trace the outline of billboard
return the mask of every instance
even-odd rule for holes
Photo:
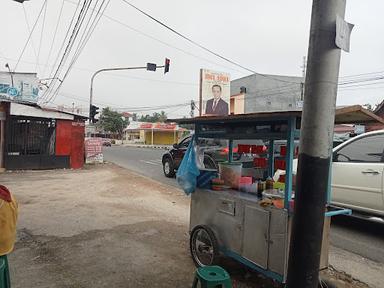
[[[37,73],[18,73],[12,72],[12,74],[8,72],[0,71],[0,99],[4,99],[12,101],[19,101],[36,103],[38,98],[38,91],[39,91]],[[13,85],[11,84],[13,80]]]
[[[229,73],[213,71],[205,69],[200,69],[200,115],[213,115],[222,116],[230,114],[230,77]]]

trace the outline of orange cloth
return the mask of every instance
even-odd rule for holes
[[[18,205],[15,199],[11,196],[10,202],[3,200],[0,196],[0,256],[5,255],[9,253],[13,250],[16,237],[16,226],[18,214]]]

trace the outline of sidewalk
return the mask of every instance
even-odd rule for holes
[[[0,182],[9,187],[18,199],[20,206],[20,219],[18,227],[18,239],[15,250],[9,257],[14,288],[35,287],[57,288],[66,287],[190,287],[195,269],[189,253],[189,199],[180,190],[157,182],[111,164],[88,166],[80,170],[35,171],[4,173],[0,175]],[[359,261],[339,251],[331,250],[331,263],[334,267],[356,275],[374,287],[382,287],[383,266],[378,264],[374,267]],[[237,287],[278,287],[257,274],[231,262],[225,264],[231,275],[238,282]],[[369,287],[364,284],[350,279],[335,271],[336,278],[347,279],[346,285],[339,287]]]

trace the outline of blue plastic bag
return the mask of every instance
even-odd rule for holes
[[[197,182],[197,178],[200,174],[200,171],[197,166],[196,161],[196,156],[194,146],[194,136],[193,136],[188,147],[186,152],[179,167],[176,175],[176,179],[178,183],[186,194],[188,195],[194,192],[196,188]]]

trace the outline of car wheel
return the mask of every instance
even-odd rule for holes
[[[213,231],[208,226],[204,225],[198,225],[193,228],[190,237],[190,250],[192,258],[196,266],[199,267],[214,265],[218,263],[219,257],[218,243],[215,235]]]
[[[170,158],[166,158],[163,162],[163,171],[165,176],[169,178],[171,178],[175,176],[175,172],[173,166],[172,160]]]

